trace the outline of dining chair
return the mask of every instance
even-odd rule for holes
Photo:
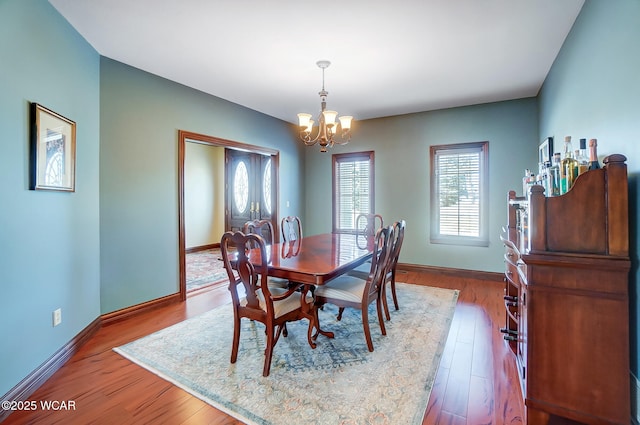
[[[375,300],[377,309],[378,319],[382,335],[387,335],[382,314],[381,284],[382,285],[388,257],[390,253],[389,241],[394,228],[390,226],[378,229],[375,236],[375,241],[369,275],[365,279],[347,274],[342,275],[330,281],[326,284],[317,286],[315,292],[315,303],[316,313],[326,303],[330,303],[339,307],[338,321],[342,318],[342,311],[347,307],[360,309],[361,313],[365,338],[369,351],[374,351],[369,325],[368,312],[369,305]]]
[[[242,318],[246,318],[263,323],[266,328],[266,343],[263,376],[269,376],[273,350],[281,334],[287,336],[286,323],[308,318],[308,312],[313,312],[313,297],[307,295],[304,300],[307,316],[305,316],[300,294],[296,287],[284,288],[276,288],[267,284],[267,262],[268,257],[264,240],[260,235],[229,231],[223,234],[221,241],[221,251],[224,263],[229,279],[229,284],[228,288],[231,294],[234,314],[234,332],[231,356],[231,364],[236,362],[238,354]],[[254,265],[257,259],[253,258],[253,263],[249,258],[250,251],[252,256],[260,255],[259,265]],[[242,285],[245,296],[241,298],[238,289]]]
[[[381,228],[385,225],[382,217],[380,214],[370,213],[360,213],[356,218],[355,226],[357,232],[366,236],[374,236],[379,228]]]
[[[397,264],[404,238],[406,223],[405,219],[396,222],[392,225],[393,231],[389,241],[390,249],[390,253],[388,257],[384,278],[381,288],[381,295],[386,319],[390,321],[390,315],[388,306],[386,289],[388,283],[390,288],[395,309],[399,311],[399,306],[396,291],[396,274]],[[370,272],[368,264],[364,264],[348,272],[348,274],[364,279],[369,275]]]
[[[398,260],[404,239],[404,233],[406,225],[405,219],[393,223],[393,236],[389,243],[391,248],[386,268],[384,282],[381,288],[382,294],[382,302],[386,319],[391,321],[391,316],[389,313],[389,306],[387,300],[387,283],[391,289],[391,295],[395,309],[399,311],[398,297],[396,293],[396,271],[398,264]],[[346,273],[364,280],[370,274],[369,265],[363,264]]]
[[[303,237],[302,231],[302,227],[300,218],[296,216],[287,216],[282,218],[281,222],[282,240],[283,243],[298,240]]]
[[[383,304],[387,320],[390,320],[390,316],[387,302],[386,291],[387,283],[391,289],[392,297],[394,304],[395,310],[399,310],[399,306],[396,291],[396,273],[397,265],[405,234],[406,220],[400,220],[399,222],[395,222],[393,226],[394,228],[394,235],[395,239],[393,242],[393,248],[389,257],[389,266],[386,273],[382,289]]]
[[[267,245],[271,245],[275,243],[275,231],[271,220],[261,219],[263,220],[257,219],[245,222],[243,226],[243,233],[248,234],[259,234],[264,240]],[[275,286],[285,288],[289,286],[289,281],[285,279],[273,277],[269,277],[268,282],[271,286]]]
[[[360,213],[356,218],[356,237],[359,238],[364,237],[365,239],[369,239],[374,237],[378,229],[382,228],[384,224],[383,218],[380,214],[370,213]],[[367,261],[363,266],[368,267],[371,261]]]
[[[256,219],[245,222],[243,226],[243,233],[247,234],[251,233],[258,234],[263,237],[267,245],[275,244],[275,234],[273,224],[271,220],[263,219]]]

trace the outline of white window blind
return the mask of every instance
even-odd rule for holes
[[[334,232],[355,232],[356,218],[361,213],[373,213],[373,152],[368,152],[352,154],[336,154],[333,161],[334,175],[334,224]]]
[[[431,241],[437,243],[455,243],[477,245],[488,245],[486,238],[485,212],[486,204],[485,200],[486,186],[486,151],[488,142],[453,145],[447,145],[432,147],[432,194]]]

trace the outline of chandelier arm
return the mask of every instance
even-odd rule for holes
[[[323,125],[324,121],[322,117],[322,113],[321,112],[318,118],[318,131],[314,138],[312,136],[313,132],[306,133],[304,130],[301,130],[299,136],[306,146],[312,146],[316,144],[320,141],[320,136],[322,132],[320,127]]]
[[[311,146],[315,145],[318,141],[319,137],[318,138],[319,134],[318,135],[317,134],[315,138],[311,139],[310,136],[306,136],[303,134],[301,134],[301,139],[306,146]]]

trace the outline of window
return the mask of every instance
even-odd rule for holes
[[[333,233],[355,233],[356,219],[360,213],[374,213],[374,151],[343,154],[333,154]]]
[[[488,246],[488,142],[471,143],[431,146],[430,150],[431,168],[431,243],[483,246]]]

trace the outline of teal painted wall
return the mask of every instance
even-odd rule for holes
[[[100,184],[101,312],[106,313],[178,292],[178,130],[185,130],[249,144],[280,150],[280,214],[304,215],[301,209],[303,194],[302,146],[294,140],[293,125],[104,57],[101,61],[101,113]],[[290,201],[291,208],[286,208],[286,200]]]
[[[639,372],[639,353],[640,329],[639,322],[640,298],[638,292],[638,254],[640,250],[638,236],[639,199],[640,149],[640,42],[640,0],[621,0],[610,2],[587,0],[547,77],[540,94],[540,135],[560,138],[570,134],[575,138],[597,138],[600,161],[611,153],[621,153],[628,157],[630,217],[630,253],[632,264],[630,287],[631,370],[637,377]]]
[[[100,315],[99,207],[99,54],[44,0],[0,1],[0,180],[0,331],[0,394],[5,394]],[[29,102],[37,102],[75,121],[77,126],[76,192],[29,191]],[[52,311],[62,307],[62,324],[54,328],[52,324]]]
[[[407,220],[407,230],[400,261],[406,263],[474,270],[501,272],[505,268],[502,259],[503,247],[498,237],[506,220],[505,202],[508,191],[514,189],[521,193],[521,179],[524,169],[536,165],[538,136],[537,101],[532,98],[367,120],[355,123],[352,141],[348,145],[335,147],[327,153],[320,153],[317,147],[307,148],[306,161],[306,214],[309,225],[305,227],[306,234],[330,232],[332,223],[331,153],[375,150],[375,210],[389,222],[401,219]],[[476,247],[434,244],[429,242],[430,191],[429,146],[434,145],[459,143],[489,141],[489,222],[490,247]]]

